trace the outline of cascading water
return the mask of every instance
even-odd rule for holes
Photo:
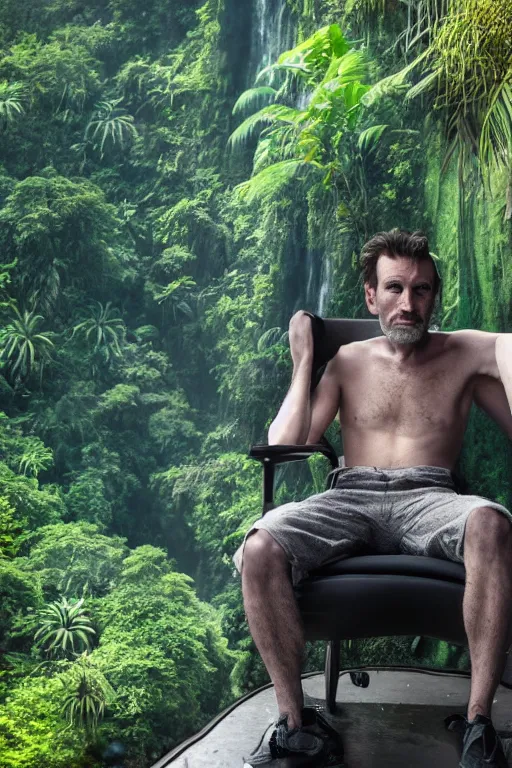
[[[293,47],[295,40],[296,29],[286,0],[254,0],[250,62],[248,69],[249,88],[254,84],[258,73],[267,66],[276,61],[280,53]]]
[[[321,316],[323,315],[327,308],[327,303],[330,296],[332,266],[330,258],[326,255],[323,259],[322,265],[321,282],[318,301],[318,305],[315,311]]]
[[[297,33],[296,24],[286,0],[253,0],[250,62],[247,69],[248,77],[247,88],[265,84],[274,85],[275,77],[271,72],[261,82],[256,83],[257,75],[266,67],[275,62],[281,53],[294,47]],[[304,276],[303,287],[300,296],[294,296],[294,305],[298,300],[301,307],[321,314],[326,310],[329,298],[332,268],[329,259],[322,250],[305,247],[296,256],[296,261],[302,262],[301,269]],[[306,109],[311,94],[303,92],[298,94],[296,107],[301,110]]]

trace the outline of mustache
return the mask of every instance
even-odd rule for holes
[[[422,318],[415,316],[410,317],[406,316],[400,316],[396,318],[393,319],[397,320],[401,320],[418,323],[418,322],[422,322]]]

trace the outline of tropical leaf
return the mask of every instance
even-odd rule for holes
[[[25,439],[23,449],[23,453],[19,461],[19,471],[26,475],[37,477],[40,472],[49,468],[53,463],[53,453],[51,449],[45,446],[39,438],[33,437]]]
[[[40,613],[40,626],[35,633],[34,638],[36,645],[43,645],[48,652],[57,654],[66,657],[75,654],[75,645],[90,648],[90,639],[86,633],[94,635],[95,631],[90,625],[90,620],[83,609],[84,597],[73,603],[63,597],[58,601],[48,604]]]
[[[284,335],[280,327],[272,327],[266,331],[258,338],[257,343],[257,351],[260,353],[269,347],[277,343],[282,343],[284,339],[288,332],[287,331]]]
[[[481,165],[496,168],[507,164],[510,168],[512,153],[512,87],[508,82],[503,82],[496,88],[488,110],[483,121],[479,145],[479,153]]]
[[[410,100],[427,91],[431,88],[432,84],[439,79],[439,73],[435,71],[429,74],[423,78],[415,85],[408,90],[405,96],[405,100]]]
[[[122,148],[127,140],[132,140],[138,136],[137,130],[133,124],[134,118],[130,115],[126,114],[125,110],[117,106],[122,99],[118,99],[113,101],[103,101],[95,105],[95,110],[91,119],[86,127],[84,135],[84,141],[91,140],[97,149],[98,144],[94,143],[96,138],[101,138],[99,146],[101,156],[103,156],[106,142],[109,138],[113,146],[119,144]]]
[[[274,104],[266,107],[245,119],[241,125],[231,134],[228,140],[228,145],[234,149],[246,143],[262,125],[269,124],[275,124],[276,122],[291,123],[296,124],[300,119],[304,117],[304,113],[295,108],[285,106],[278,104]]]
[[[320,68],[325,69],[325,57],[332,58],[340,58],[349,51],[351,46],[346,40],[338,24],[333,24],[317,30],[314,34],[291,50],[281,54],[278,59],[278,65],[289,65],[288,62],[293,62],[296,57],[301,56],[305,66],[314,70]]]
[[[94,733],[100,719],[104,714],[106,706],[112,702],[115,696],[115,691],[105,677],[95,666],[85,650],[71,668],[59,678],[65,690],[65,695],[61,710],[71,724],[77,727],[81,726],[89,729]]]
[[[375,149],[383,133],[389,126],[385,124],[372,126],[364,131],[359,135],[357,145],[359,150],[363,153],[367,154]]]
[[[362,101],[365,107],[373,106],[376,102],[385,96],[389,95],[393,96],[410,89],[410,85],[406,80],[407,77],[429,54],[428,48],[408,65],[398,72],[382,79],[372,86],[363,97]]]
[[[44,318],[40,315],[36,315],[34,311],[24,311],[23,315],[15,305],[11,310],[10,323],[0,330],[0,359],[6,362],[9,380],[13,381],[20,380],[24,382],[28,380],[36,365],[36,358],[39,362],[42,377],[43,365],[48,359],[48,348],[54,346],[50,338],[52,332],[37,333],[37,327]]]
[[[273,88],[269,86],[262,86],[249,89],[243,92],[234,104],[232,111],[233,115],[238,114],[256,106],[259,110],[262,102],[268,104],[272,103],[276,98],[278,92]]]
[[[6,81],[0,81],[0,120],[7,122],[12,122],[15,118],[24,113],[23,102],[25,98],[25,89],[23,85],[19,83],[9,83]]]
[[[285,160],[274,164],[266,168],[256,175],[247,181],[236,186],[234,192],[243,200],[249,204],[257,200],[267,200],[271,198],[286,184],[291,181],[300,169],[309,169],[315,164],[311,163],[305,163],[300,160]]]
[[[113,356],[122,357],[122,351],[120,342],[124,342],[126,330],[124,323],[117,310],[111,307],[110,300],[104,307],[99,301],[91,306],[91,316],[72,328],[71,339],[77,334],[82,335],[88,343],[92,342],[92,354],[99,353],[108,364]]]

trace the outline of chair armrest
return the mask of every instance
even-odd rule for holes
[[[276,464],[294,461],[304,460],[317,453],[321,453],[327,457],[334,469],[338,467],[338,458],[332,446],[325,439],[325,443],[319,443],[307,445],[252,445],[248,456],[262,462],[263,466],[263,515],[274,507],[273,499],[274,491],[274,472]]]
[[[319,443],[304,445],[274,445],[258,444],[252,446],[248,455],[250,457],[260,461],[264,464],[268,462],[275,464],[283,463],[293,461],[305,460],[316,453],[321,453],[328,458],[333,469],[339,467],[338,458],[333,448],[328,444]]]

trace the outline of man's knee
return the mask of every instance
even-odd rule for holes
[[[290,566],[286,553],[280,544],[266,531],[262,529],[257,529],[248,536],[244,546],[243,561],[243,567],[246,574],[257,575],[263,575],[277,568],[284,568],[288,569]]]
[[[508,548],[512,547],[512,525],[509,519],[502,513],[491,507],[480,507],[473,510],[469,516],[466,524],[465,535],[465,548],[470,547],[481,551],[489,549]]]

